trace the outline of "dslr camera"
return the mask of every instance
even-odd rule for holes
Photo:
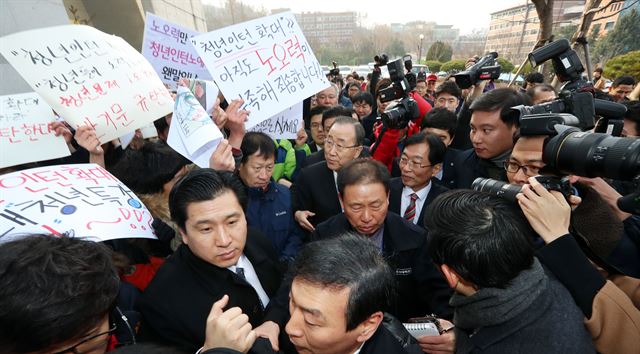
[[[456,83],[461,89],[466,89],[474,85],[481,80],[485,80],[498,79],[501,72],[501,67],[497,62],[498,52],[491,52],[480,59],[472,66],[466,70],[454,75]]]
[[[395,100],[400,100],[396,105],[381,114],[381,119],[384,126],[390,129],[400,129],[406,127],[409,122],[419,117],[419,111],[416,101],[408,95],[413,89],[404,73],[405,68],[408,64],[411,68],[411,57],[408,56],[389,62],[386,53],[379,56],[375,56],[376,66],[386,65],[387,67],[392,84],[388,87],[379,91],[380,102],[389,102]],[[413,77],[415,82],[415,75]]]
[[[339,70],[337,62],[333,61],[332,60],[333,69],[330,69],[329,74],[329,75],[334,76],[339,76],[340,74],[340,70]]]
[[[473,190],[485,192],[497,196],[515,203],[517,202],[516,195],[521,192],[522,186],[488,178],[476,178],[473,182],[471,186]],[[536,180],[548,190],[554,190],[562,193],[567,200],[570,196],[574,194],[573,189],[567,177],[545,176],[535,176]]]

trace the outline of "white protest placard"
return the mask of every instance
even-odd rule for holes
[[[0,242],[5,242],[16,237],[32,234],[47,234],[60,235],[68,232],[71,236],[98,241],[122,238],[156,238],[152,226],[153,218],[148,210],[133,192],[102,167],[95,164],[75,164],[67,165],[49,166],[0,175]]]
[[[182,155],[202,168],[209,167],[209,159],[224,136],[189,89],[180,85],[178,88],[174,111],[168,134],[167,142],[169,146]]]
[[[99,139],[102,143],[112,140],[143,126],[171,112],[173,105],[173,99],[146,59],[120,37],[108,35],[92,27],[81,25],[66,25],[16,33],[0,38],[0,52],[6,59],[50,106],[74,128],[81,125],[91,125],[95,127]]]
[[[247,131],[262,132],[274,139],[296,139],[298,130],[303,126],[303,103],[301,102],[279,113],[274,116],[255,125]]]
[[[25,93],[5,96],[0,96],[0,168],[31,162],[39,161],[69,156],[70,152],[65,141],[62,136],[56,137],[54,131],[49,128],[49,123],[55,121],[55,116],[49,106],[35,93]]]
[[[142,138],[145,139],[157,137],[157,130],[154,125],[155,124],[151,123],[140,128],[140,129],[142,133]]]
[[[169,84],[171,88],[175,89],[180,78],[194,79],[213,80],[197,53],[190,42],[191,38],[201,33],[168,21],[153,14],[147,12],[146,15],[144,35],[142,50],[143,56],[148,59],[152,66],[158,74],[163,82]]]
[[[250,128],[262,121],[271,117],[329,86],[328,82],[310,46],[306,40],[291,11],[270,16],[234,25],[194,37],[192,42],[213,78],[228,101],[238,98],[244,99],[244,103],[241,109],[251,110],[246,127]]]

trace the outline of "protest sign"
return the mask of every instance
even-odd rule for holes
[[[286,12],[230,26],[194,37],[192,42],[218,86],[228,100],[240,98],[245,102],[241,108],[252,111],[245,127],[250,128],[329,86],[329,83],[294,17],[293,13]]]
[[[142,134],[142,138],[145,139],[157,137],[157,130],[154,125],[155,124],[151,123],[140,128]]]
[[[56,137],[54,131],[49,129],[49,123],[55,121],[55,116],[49,106],[34,92],[14,95],[0,96],[0,168],[32,162],[52,159],[71,155],[63,136]]]
[[[182,155],[202,168],[209,167],[209,159],[222,139],[223,135],[188,88],[179,85],[175,105],[174,112],[168,135],[167,142],[169,146]]]
[[[247,131],[262,132],[274,139],[296,139],[298,130],[303,126],[303,104],[301,102],[279,113],[274,116],[255,125]]]
[[[20,171],[0,176],[0,242],[6,242],[13,238],[35,233],[40,234],[44,233],[58,235],[69,232],[73,237],[86,238],[97,241],[123,238],[156,238],[152,226],[153,219],[150,213],[133,192],[103,168],[95,164],[76,164],[44,167]]]
[[[212,80],[210,75],[197,53],[190,42],[190,38],[200,34],[201,33],[168,21],[148,12],[146,14],[144,35],[142,51],[143,56],[148,59],[151,65],[158,74],[163,82],[169,84],[171,88],[176,89],[179,78]]]
[[[81,125],[90,125],[95,127],[98,138],[103,143],[119,137],[145,125],[171,112],[174,101],[147,60],[120,37],[108,35],[92,27],[80,25],[66,25],[21,32],[0,38],[0,52],[6,59],[50,106],[74,128]]]

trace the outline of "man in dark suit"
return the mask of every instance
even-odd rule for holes
[[[389,266],[380,254],[378,248],[366,240],[355,235],[343,235],[335,238],[310,243],[302,250],[294,262],[291,271],[293,279],[290,294],[290,319],[286,326],[286,331],[297,352],[319,354],[328,353],[393,354],[420,353],[420,349],[416,342],[403,341],[402,345],[397,336],[404,338],[410,336],[401,324],[399,328],[388,329],[383,320],[385,313],[394,299],[396,283]]]
[[[401,177],[390,179],[389,210],[401,216],[406,220],[416,225],[424,227],[424,216],[427,205],[440,194],[449,189],[431,182],[433,176],[439,171],[446,148],[443,142],[436,136],[432,134],[419,133],[413,135],[407,139],[399,162]]]
[[[324,152],[327,160],[310,166],[301,171],[296,181],[291,187],[292,195],[292,202],[295,218],[302,228],[308,231],[313,231],[316,225],[341,212],[342,210],[338,198],[338,191],[336,185],[337,173],[345,164],[359,156],[363,148],[362,144],[364,140],[364,130],[360,123],[349,117],[339,117],[335,121],[327,135],[324,144]]]
[[[192,171],[175,184],[169,196],[169,206],[172,218],[179,228],[183,243],[176,251],[160,268],[155,277],[143,293],[138,305],[143,318],[142,335],[154,340],[166,342],[194,352],[204,343],[206,322],[213,303],[228,295],[228,308],[239,307],[248,317],[258,336],[267,338],[277,347],[280,326],[286,322],[287,316],[286,308],[275,305],[283,301],[272,301],[281,283],[282,275],[278,267],[278,258],[268,238],[256,231],[248,231],[244,211],[246,200],[243,187],[237,177],[230,173],[220,173],[210,169],[201,169]]]
[[[312,236],[313,240],[330,238],[348,232],[356,232],[374,243],[391,266],[398,284],[398,299],[390,313],[402,321],[415,317],[423,316],[428,313],[436,313],[439,317],[450,318],[452,312],[448,305],[451,292],[442,276],[438,271],[428,255],[426,234],[425,230],[388,211],[389,182],[390,178],[387,168],[377,161],[360,159],[347,164],[339,173],[338,184],[344,213],[335,216],[318,226]]]
[[[350,117],[352,113],[352,110],[339,105],[338,106],[334,106],[327,109],[322,112],[322,118],[321,122],[322,126],[322,130],[326,133],[328,133],[335,122],[336,118],[341,117]],[[314,152],[307,156],[302,163],[302,168],[309,166],[322,161],[326,161],[325,151],[320,150],[315,152]]]

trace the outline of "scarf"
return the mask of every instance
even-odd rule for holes
[[[548,279],[539,261],[535,258],[530,268],[523,271],[514,278],[505,289],[493,288],[482,288],[469,297],[456,293],[451,298],[450,305],[454,307],[454,322],[456,326],[464,330],[472,330],[505,322],[519,315],[529,307],[532,303],[548,286]]]

